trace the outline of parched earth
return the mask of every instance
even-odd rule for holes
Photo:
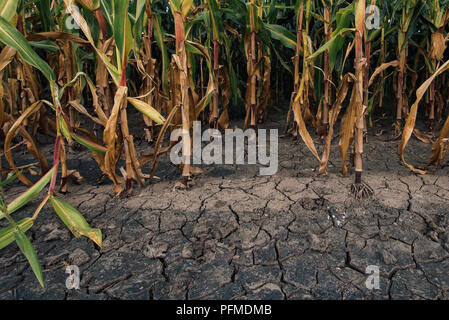
[[[24,257],[14,243],[0,252],[0,299],[445,299],[449,298],[449,167],[445,165],[437,171],[423,176],[416,175],[402,165],[397,154],[398,141],[387,141],[387,134],[380,137],[370,136],[364,154],[364,179],[375,191],[374,198],[360,202],[353,199],[348,191],[352,178],[344,178],[339,174],[341,162],[335,140],[327,176],[316,177],[317,162],[302,143],[292,144],[291,138],[279,138],[279,172],[272,176],[259,176],[259,167],[246,165],[202,166],[208,171],[196,177],[194,187],[188,191],[172,190],[179,177],[179,170],[169,163],[169,156],[163,156],[157,174],[162,180],[134,190],[133,195],[125,199],[113,197],[111,184],[98,185],[99,170],[88,152],[68,151],[69,167],[80,171],[85,180],[79,185],[70,185],[68,194],[59,196],[79,209],[91,226],[102,230],[104,245],[100,248],[86,238],[74,238],[48,204],[41,213],[36,223],[26,234],[31,238],[43,266],[46,289],[41,289]],[[407,150],[407,159],[414,164],[425,164],[431,147],[412,138]],[[66,265],[79,265],[81,279],[79,291],[66,289]],[[380,271],[380,289],[367,289],[367,266],[377,266]],[[13,216],[17,219],[32,215],[42,196]],[[6,199],[12,199],[25,189],[17,184],[6,190]],[[142,142],[138,151],[150,154],[151,149]],[[269,128],[283,128],[283,121],[270,123]],[[45,147],[50,158],[51,145]]]

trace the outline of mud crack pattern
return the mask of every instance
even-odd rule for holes
[[[337,147],[333,147],[327,177],[316,177],[317,164],[303,144],[292,144],[291,139],[280,139],[280,170],[275,176],[261,177],[257,166],[207,166],[208,172],[196,178],[196,184],[191,191],[174,191],[173,187],[179,176],[176,168],[169,164],[168,157],[162,158],[157,174],[162,181],[134,191],[128,199],[113,198],[111,184],[97,185],[96,180],[100,174],[88,153],[68,155],[70,169],[78,169],[86,179],[81,185],[70,186],[70,193],[62,197],[80,210],[92,226],[102,230],[104,238],[101,250],[87,239],[73,237],[49,207],[45,208],[34,227],[27,234],[32,240],[43,266],[46,289],[41,289],[29,266],[14,244],[0,252],[0,299],[447,299],[449,294],[449,218],[447,212],[449,201],[449,169],[446,165],[438,171],[424,176],[415,175],[401,164],[396,154],[398,141],[384,141],[385,137],[370,137],[364,156],[364,180],[375,190],[372,199],[361,202],[354,200],[348,191],[353,178],[344,178],[339,174],[340,162]],[[80,290],[66,290],[65,263],[79,266],[81,274]],[[424,163],[430,147],[413,140],[407,151],[407,158],[414,163]],[[368,290],[365,285],[367,277],[365,270],[368,265],[380,266],[380,290]],[[38,197],[17,216],[30,216],[39,201]],[[10,200],[25,189],[16,184],[5,193]],[[141,151],[149,154],[149,147],[140,146]],[[271,124],[273,128],[283,127],[280,122]]]

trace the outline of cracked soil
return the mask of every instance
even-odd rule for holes
[[[45,290],[40,287],[23,255],[14,243],[0,252],[0,299],[449,299],[449,165],[423,176],[416,175],[402,165],[397,154],[398,141],[387,141],[386,134],[380,137],[370,136],[364,152],[364,180],[374,189],[374,195],[370,200],[357,201],[348,193],[353,177],[345,178],[339,173],[341,161],[338,151],[338,138],[334,138],[327,176],[316,177],[317,162],[302,143],[293,144],[290,138],[279,138],[279,172],[272,176],[258,176],[259,166],[236,165],[204,166],[206,172],[195,177],[195,186],[189,191],[172,190],[179,177],[179,170],[169,163],[168,155],[161,157],[157,174],[161,180],[140,188],[135,186],[132,196],[125,199],[114,197],[111,183],[98,184],[99,171],[89,152],[68,151],[68,168],[78,170],[85,179],[80,185],[70,185],[68,194],[59,196],[80,210],[91,226],[103,230],[103,245],[101,249],[86,238],[74,238],[48,205],[42,211],[35,225],[27,233],[36,249],[44,270]],[[413,164],[425,163],[431,147],[412,138],[406,151],[406,158]],[[80,290],[66,290],[65,264],[80,266]],[[380,268],[380,290],[366,289],[366,268],[372,264]],[[18,219],[32,214],[43,194],[14,216]],[[8,202],[26,189],[17,183],[5,190]],[[283,128],[284,123],[282,118],[264,127]],[[143,142],[138,149],[142,153],[150,153],[152,149]],[[44,148],[49,156],[52,150],[50,145]],[[7,225],[2,221],[0,227]]]

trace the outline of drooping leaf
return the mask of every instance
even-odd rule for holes
[[[91,45],[95,50],[97,54],[102,61],[105,65],[112,78],[117,86],[121,85],[120,84],[120,78],[121,72],[119,72],[117,68],[112,64],[106,54],[99,49],[97,47],[93,37],[92,36],[90,29],[86,21],[80,13],[76,10],[73,7],[70,0],[64,0],[65,6],[69,13],[73,18],[83,32],[86,37]]]
[[[70,132],[70,136],[76,141],[90,150],[101,154],[105,154],[107,150],[105,147],[98,144],[76,133],[72,132]]]
[[[57,167],[55,166],[50,170],[35,184],[24,193],[11,202],[7,207],[8,214],[12,214],[24,206],[36,196],[50,181]],[[0,220],[6,217],[4,213],[0,213]]]
[[[37,101],[30,106],[29,106],[13,124],[9,129],[4,142],[5,153],[5,157],[11,166],[13,170],[17,173],[20,180],[21,181],[28,186],[32,186],[32,182],[27,179],[19,170],[16,166],[12,155],[11,148],[11,144],[13,139],[19,130],[23,137],[26,137],[29,142],[33,144],[32,140],[33,140],[26,130],[23,129],[23,123],[33,114],[39,111],[42,105],[42,101]],[[36,148],[36,155],[41,165],[42,170],[45,171],[49,168],[46,160],[44,156]]]
[[[21,57],[28,63],[40,70],[47,79],[51,82],[55,81],[55,76],[52,69],[50,67],[31,47],[23,35],[6,20],[2,17],[0,17],[0,42],[1,42],[17,50]]]
[[[4,228],[0,230],[0,250],[6,247],[11,244],[15,240],[14,235],[15,228],[13,225],[9,225],[9,226]],[[17,227],[24,232],[25,232],[30,229],[33,225],[34,221],[34,219],[30,218],[26,218],[16,223]]]
[[[296,37],[289,31],[284,27],[280,25],[270,24],[264,24],[264,27],[269,30],[272,37],[273,38],[282,42],[282,44],[291,49],[295,50],[296,48]]]
[[[18,246],[29,262],[32,269],[42,288],[45,288],[44,283],[42,269],[36,252],[33,246],[30,241],[21,229],[16,229],[14,232],[14,237]]]
[[[343,37],[348,33],[356,31],[356,29],[354,28],[343,28],[345,29],[341,29],[339,33],[334,36],[327,42],[323,45],[311,55],[307,57],[307,60],[311,60],[316,58],[319,55],[325,51],[330,49],[337,41]]]
[[[158,124],[163,124],[165,121],[164,117],[162,117],[162,116],[158,111],[148,104],[142,101],[135,98],[128,97],[127,100],[139,111],[154,121]]]
[[[101,247],[102,243],[102,234],[100,230],[91,228],[85,219],[79,211],[75,208],[66,202],[51,195],[50,197],[50,201],[52,204],[55,211],[59,217],[74,235],[76,237],[84,236],[89,238]]]
[[[405,148],[413,132],[415,126],[417,114],[419,103],[424,96],[427,90],[436,77],[442,73],[449,69],[449,61],[447,61],[428,79],[420,86],[416,92],[416,101],[412,106],[404,127],[400,143],[398,148],[398,152],[403,162],[408,168],[414,172],[421,174],[425,174],[427,172],[425,170],[421,170],[406,162],[405,158],[404,153]],[[439,148],[441,146],[435,145],[433,149]]]

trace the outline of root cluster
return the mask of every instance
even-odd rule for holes
[[[360,200],[367,199],[373,196],[374,192],[372,188],[370,186],[363,182],[359,183],[353,183],[350,188],[351,192],[355,198],[355,199]]]

